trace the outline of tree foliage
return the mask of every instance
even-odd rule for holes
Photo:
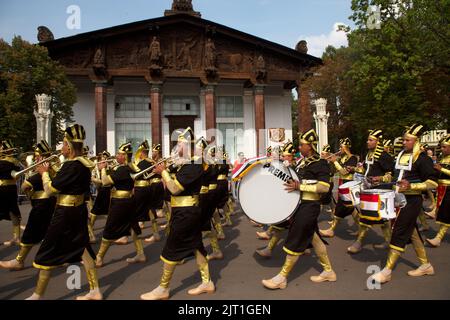
[[[36,121],[33,113],[36,107],[35,95],[44,93],[53,96],[51,107],[54,114],[52,125],[52,144],[62,140],[62,131],[57,124],[70,120],[73,115],[72,107],[76,100],[76,89],[66,76],[63,68],[49,57],[45,47],[28,43],[19,37],[15,37],[10,44],[0,38],[0,139],[12,139],[17,146],[21,146],[25,150],[29,150],[36,139]]]
[[[401,134],[405,126],[417,122],[425,124],[431,129],[449,129],[450,109],[449,93],[450,89],[450,0],[414,0],[410,1],[394,0],[352,0],[353,13],[350,18],[354,21],[356,28],[347,32],[349,47],[327,48],[323,56],[324,65],[316,71],[316,75],[309,80],[314,95],[327,98],[330,115],[330,136],[336,139],[345,136],[352,137],[356,146],[360,147],[364,144],[369,128],[382,128],[387,136],[392,138]]]

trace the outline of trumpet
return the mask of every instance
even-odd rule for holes
[[[327,157],[321,159],[327,160],[332,157],[334,156],[338,156],[341,152],[340,151],[335,153],[334,153],[327,156]]]
[[[117,165],[118,163],[115,157],[113,158],[114,157],[110,158],[109,158],[105,160],[99,161],[98,160],[97,164],[106,163],[113,163],[113,165]]]
[[[153,165],[141,171],[130,175],[133,180],[135,180],[144,175],[144,178],[147,179],[154,175],[152,172],[155,167],[163,163],[172,163],[176,160],[172,157],[167,157],[169,158],[164,158],[157,162]]]
[[[15,179],[19,176],[23,175],[33,170],[37,167],[47,162],[56,162],[56,161],[60,162],[60,160],[59,158],[61,154],[61,152],[56,152],[58,153],[53,154],[50,156],[20,171],[13,171],[11,172],[11,176],[14,180]]]
[[[3,150],[0,150],[0,157],[2,157],[16,155],[20,154],[20,149],[16,147],[12,148],[6,149]]]

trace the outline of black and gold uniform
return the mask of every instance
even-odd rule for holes
[[[21,169],[18,161],[14,155],[14,146],[11,140],[2,141],[0,152],[2,152],[0,159],[0,220],[8,220],[12,221],[13,231],[13,236],[12,240],[5,242],[4,245],[8,246],[20,243],[20,228],[21,214],[18,205],[18,197],[16,180],[12,178],[11,173],[14,171],[20,171]]]
[[[448,135],[440,141],[440,145],[442,152],[442,156],[438,164],[434,166],[438,173],[438,177],[437,200],[436,204],[437,216],[436,221],[440,226],[437,235],[432,239],[426,239],[429,244],[434,247],[440,246],[441,242],[450,226],[450,135]]]
[[[161,172],[162,177],[167,188],[171,193],[171,204],[172,212],[170,224],[170,231],[161,255],[161,259],[164,264],[163,274],[159,286],[151,292],[141,295],[141,299],[148,300],[152,300],[165,299],[169,298],[169,286],[172,275],[176,266],[184,259],[195,254],[202,280],[202,284],[198,287],[188,291],[188,294],[195,295],[203,293],[211,293],[215,291],[214,283],[210,279],[208,262],[206,256],[206,251],[203,245],[201,227],[203,220],[201,207],[199,205],[199,195],[202,185],[204,169],[201,161],[191,158],[193,154],[195,145],[194,135],[191,128],[187,128],[178,138],[179,154],[184,160],[179,166],[174,178],[161,166],[156,171]]]
[[[333,164],[329,163],[330,169],[330,189],[327,193],[327,194],[322,197],[322,205],[324,206],[328,206],[330,211],[332,206],[334,201],[333,194],[334,183],[333,178],[335,174],[336,169]],[[328,143],[322,147],[322,148],[321,158],[325,158],[326,161],[326,156],[322,156],[323,154],[327,155],[331,153],[331,147]]]
[[[304,156],[297,168],[301,182],[291,182],[289,185],[292,191],[296,189],[301,191],[301,203],[292,218],[287,238],[283,249],[287,254],[285,262],[279,274],[271,279],[262,281],[263,285],[270,289],[284,289],[287,285],[287,277],[298,259],[308,248],[313,247],[324,270],[319,276],[314,276],[310,278],[313,282],[336,281],[336,275],[332,269],[327,253],[326,247],[324,241],[319,237],[318,221],[318,217],[320,213],[321,199],[321,195],[326,194],[329,189],[329,166],[326,160],[320,159],[317,149],[318,137],[314,130],[312,129],[300,136],[301,151]]]
[[[358,160],[356,156],[351,153],[351,140],[347,137],[340,140],[340,158],[334,161],[330,161],[333,165],[336,170],[339,174],[339,186],[350,181],[353,181],[353,173],[349,172],[348,167],[356,167]],[[334,231],[340,221],[346,217],[352,214],[356,223],[358,223],[357,213],[355,210],[355,208],[351,202],[345,202],[339,198],[337,202],[336,207],[334,212],[334,216],[329,229],[321,231],[321,235],[328,237],[334,237]]]
[[[269,237],[267,246],[261,249],[254,251],[259,255],[265,258],[271,258],[273,250],[278,243],[280,239],[282,232],[290,227],[290,219],[281,223],[275,225],[271,225],[266,232],[257,232],[258,238],[263,239],[265,235],[268,235]],[[294,157],[296,150],[292,142],[288,142],[282,146],[280,150],[283,161],[285,166],[289,166],[293,169],[295,169],[294,162]]]
[[[391,182],[394,169],[394,159],[385,150],[382,142],[383,138],[383,130],[375,129],[369,131],[369,139],[373,139],[377,141],[375,149],[368,152],[363,167],[355,169],[360,173],[364,173],[368,180],[379,179],[378,184],[380,185],[374,187],[378,189],[390,189],[392,185],[384,186],[382,185]],[[355,242],[351,246],[347,248],[347,253],[356,254],[362,250],[363,242],[368,232],[372,227],[374,225],[380,225],[384,236],[385,243],[380,245],[375,245],[375,247],[380,249],[387,248],[391,235],[391,227],[390,222],[382,219],[375,219],[372,217],[367,217],[359,213],[359,228],[357,238]]]
[[[154,215],[158,216],[155,214],[163,209],[164,195],[164,187],[163,183],[161,179],[162,177],[158,174],[154,174],[150,181],[150,187],[152,191],[152,195],[151,200],[150,207]],[[161,158],[161,144],[153,145],[152,152],[152,159],[156,164]]]
[[[50,277],[50,270],[68,263],[75,263],[83,261],[91,291],[86,295],[76,298],[82,300],[97,300],[102,298],[99,288],[95,266],[93,258],[95,255],[89,243],[88,226],[87,227],[88,212],[84,196],[90,187],[91,177],[91,171],[94,167],[94,163],[82,156],[82,146],[86,135],[84,129],[81,125],[76,124],[67,128],[65,132],[63,151],[68,150],[64,156],[68,158],[57,173],[55,177],[51,178],[45,166],[40,166],[37,170],[41,173],[44,191],[49,195],[57,195],[56,207],[44,239],[36,255],[33,266],[40,269],[38,283],[34,293],[29,299],[31,300],[40,299],[44,292]]]
[[[405,250],[407,244],[412,243],[417,256],[421,264],[419,268],[408,272],[408,275],[415,277],[434,274],[434,269],[428,260],[423,242],[417,228],[417,219],[420,213],[422,206],[422,192],[436,188],[439,185],[436,183],[437,177],[431,158],[420,150],[420,137],[424,131],[424,126],[415,124],[408,129],[405,134],[405,146],[412,140],[414,143],[412,150],[407,150],[405,147],[404,152],[399,154],[397,161],[400,165],[405,166],[412,162],[412,166],[410,171],[405,171],[402,180],[397,183],[400,185],[399,191],[405,195],[407,202],[405,207],[401,208],[393,225],[392,235],[390,243],[390,248],[385,268],[380,272],[372,277],[381,284],[391,280],[391,273],[399,257]],[[396,176],[399,174],[398,169]]]
[[[142,233],[138,223],[138,217],[136,211],[136,207],[135,198],[133,194],[134,181],[130,175],[139,171],[137,167],[131,163],[132,151],[131,143],[123,143],[118,150],[118,162],[122,164],[118,166],[108,175],[105,168],[102,169],[102,181],[103,185],[112,185],[110,209],[103,234],[102,241],[96,260],[97,267],[103,266],[103,259],[111,244],[122,237],[132,235],[136,251],[136,257],[127,259],[127,263],[138,263],[146,261],[142,241],[137,237]]]
[[[137,220],[140,222],[146,221],[150,221],[150,203],[152,196],[150,185],[150,181],[144,177],[144,174],[135,179],[134,186],[134,194],[136,206],[136,210]],[[139,168],[139,172],[149,168],[154,164],[153,160],[148,158],[148,154],[150,147],[147,140],[145,141],[139,146],[135,156],[134,164]]]
[[[41,175],[38,173],[34,173],[30,177],[26,178],[22,185],[22,190],[27,193],[31,200],[31,204],[32,208],[29,214],[27,224],[21,239],[20,250],[15,259],[10,261],[0,262],[0,267],[12,270],[19,270],[23,269],[25,260],[33,246],[40,243],[44,238],[50,223],[55,207],[56,201],[56,197],[47,195],[47,194],[44,190]],[[49,156],[51,151],[50,147],[46,141],[43,140],[34,147],[35,157],[40,160]],[[51,172],[51,176],[55,176],[55,172]]]
[[[207,256],[207,260],[223,259],[223,254],[220,248],[218,240],[218,230],[217,230],[213,220],[218,196],[218,190],[217,179],[219,172],[214,158],[216,150],[216,146],[211,146],[207,151],[206,161],[203,161],[203,165],[204,171],[202,179],[202,184],[200,192],[200,204],[202,212],[202,232],[209,237],[211,246],[213,252]],[[202,156],[208,144],[202,136],[196,143],[196,148],[197,154]]]
[[[101,178],[101,170],[97,168],[93,169],[92,183],[94,183],[97,190],[97,194],[90,213],[88,226],[90,238],[90,243],[95,243],[96,241],[94,232],[94,228],[95,222],[98,216],[107,215],[109,210],[111,193],[111,186],[103,186]],[[111,157],[110,153],[107,151],[103,151],[99,158],[100,158],[100,161],[105,161]]]

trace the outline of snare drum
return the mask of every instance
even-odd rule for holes
[[[344,205],[352,206],[356,206],[360,204],[361,181],[349,181],[339,186],[338,189],[339,198],[343,201]]]
[[[272,160],[268,162],[255,163],[246,173],[241,176],[237,192],[239,201],[243,211],[251,220],[261,224],[277,224],[288,220],[295,212],[300,203],[300,192],[296,191],[289,193],[285,190],[284,184],[290,180],[299,180],[297,174],[292,168],[284,166],[282,162],[278,160]]]
[[[361,217],[373,221],[379,221],[383,219],[388,219],[388,220],[396,218],[396,211],[394,205],[395,197],[395,193],[393,190],[377,189],[370,189],[361,191],[360,198],[361,204],[360,202]]]

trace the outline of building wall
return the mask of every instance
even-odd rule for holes
[[[216,87],[216,96],[243,96],[244,119],[243,124],[244,130],[242,144],[237,146],[237,151],[242,151],[248,158],[256,155],[256,136],[254,128],[255,115],[253,89],[245,89],[242,82],[225,81]],[[286,140],[292,140],[291,91],[283,90],[282,83],[265,87],[265,110],[266,128],[285,128]],[[115,95],[134,95],[141,96],[150,94],[150,85],[143,80],[135,79],[116,79],[112,87],[108,88],[107,95],[107,150],[112,154],[116,153],[115,125],[117,120],[115,118]],[[86,142],[90,149],[99,152],[103,150],[95,150],[95,112],[94,85],[88,81],[74,81],[78,91],[78,100],[74,107],[74,120],[86,128],[87,137]],[[163,86],[162,95],[178,96],[200,96],[200,117],[195,120],[194,125],[195,134],[206,136],[205,127],[205,101],[199,81],[193,80],[169,80]],[[163,117],[162,121],[163,133],[163,155],[167,156],[170,152],[168,143],[169,139],[169,124],[167,118]],[[132,121],[150,123],[152,119],[139,118]],[[266,137],[266,146],[275,144],[269,141],[269,136],[267,132]],[[218,122],[232,122],[233,119],[218,119]]]

